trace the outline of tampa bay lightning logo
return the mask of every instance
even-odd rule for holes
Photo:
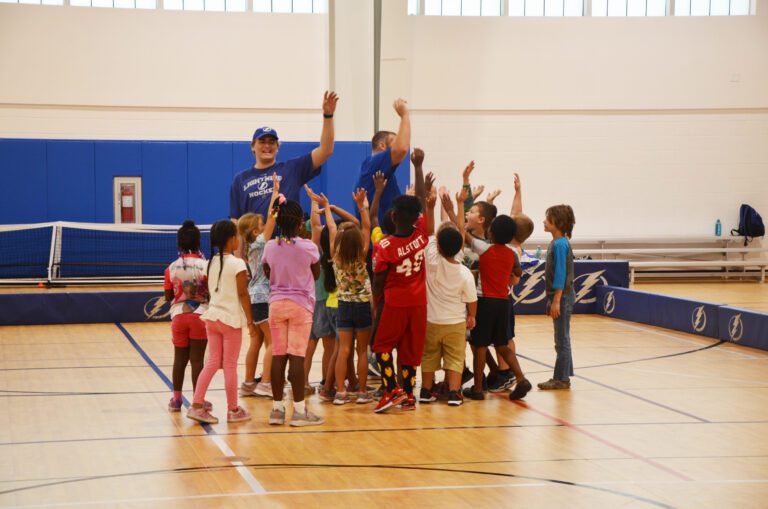
[[[605,296],[603,304],[603,307],[605,314],[610,315],[615,311],[616,303],[615,294],[614,296],[614,291],[609,291]]]
[[[604,276],[605,270],[582,275],[574,279],[574,288],[577,289],[575,296],[575,303],[589,304],[594,303],[598,300],[594,292],[594,287],[600,284],[605,285],[609,284]]]
[[[269,181],[265,180],[260,183],[259,184],[259,190],[261,191],[266,190],[269,184]]]
[[[531,273],[522,285],[519,285],[513,289],[512,294],[515,304],[521,303],[524,304],[533,304],[544,300],[545,296],[545,291],[543,288],[539,294],[532,296],[536,287],[542,282],[545,274],[544,268],[543,267],[538,270]]]
[[[542,268],[530,274],[526,281],[514,288],[512,294],[515,304],[533,304],[545,300],[546,294],[542,284],[541,292],[534,293],[535,290],[543,280],[545,275],[545,270],[543,266]],[[607,285],[609,281],[603,276],[605,269],[595,272],[581,275],[574,279],[574,289],[576,289],[575,299],[575,303],[591,304],[596,302],[597,298],[594,293],[594,287],[600,284]]]
[[[692,327],[695,332],[702,332],[706,328],[707,322],[707,317],[706,312],[703,306],[698,306],[693,310],[691,319]]]
[[[147,320],[161,320],[170,316],[170,306],[163,295],[152,298],[145,303],[144,308],[144,313]]]
[[[744,330],[742,319],[742,315],[740,313],[735,315],[730,318],[728,326],[729,330],[729,335],[732,341],[736,342],[742,339],[743,334]]]

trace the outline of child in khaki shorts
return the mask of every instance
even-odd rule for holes
[[[427,325],[424,352],[422,362],[422,386],[419,398],[420,403],[428,403],[436,400],[436,396],[432,391],[434,384],[434,373],[442,367],[445,371],[449,389],[449,405],[459,406],[463,402],[460,389],[462,372],[464,367],[466,346],[465,331],[474,328],[477,305],[477,296],[474,279],[470,270],[461,263],[463,256],[463,217],[460,218],[458,228],[451,222],[443,223],[438,230],[437,235],[430,238],[426,248],[424,258],[427,271]],[[460,194],[457,198],[461,210],[465,196]]]

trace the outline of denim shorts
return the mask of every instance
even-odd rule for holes
[[[372,326],[372,319],[371,306],[370,302],[353,302],[339,301],[337,328],[340,330],[352,330],[350,329],[361,330],[370,329]]]
[[[337,313],[337,308],[327,308],[325,300],[318,300],[315,305],[313,318],[313,322],[310,339],[317,340],[324,337],[331,337],[335,338],[337,335],[336,327]]]

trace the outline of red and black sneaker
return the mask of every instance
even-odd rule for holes
[[[397,387],[392,391],[385,392],[383,396],[379,401],[377,405],[374,410],[375,413],[380,413],[385,411],[392,407],[392,406],[397,405],[404,401],[407,397],[407,396],[400,387]]]
[[[416,398],[412,395],[408,396],[407,396],[405,400],[399,405],[399,408],[404,411],[412,411],[416,409]]]

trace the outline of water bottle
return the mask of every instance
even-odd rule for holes
[[[542,250],[540,246],[537,246],[536,253],[536,258],[537,260],[541,260],[542,254]]]
[[[717,219],[715,226],[715,235],[718,237],[720,237],[722,232],[722,228],[720,219]]]

